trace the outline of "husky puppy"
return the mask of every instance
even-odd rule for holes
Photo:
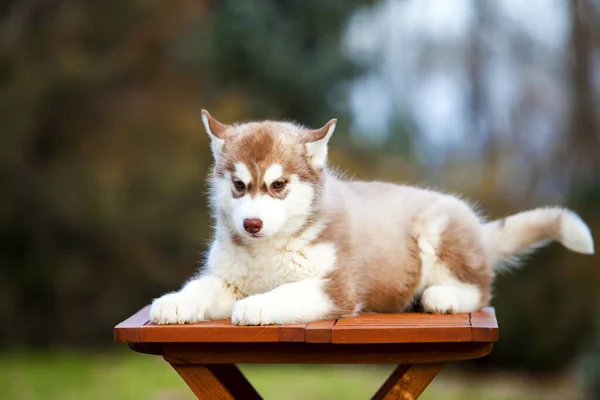
[[[235,325],[259,325],[292,323],[378,312],[403,312],[416,302],[427,312],[436,314],[473,312],[489,304],[494,276],[514,256],[554,239],[575,252],[591,254],[595,251],[589,228],[573,211],[556,207],[534,209],[491,222],[484,222],[469,205],[455,196],[413,187],[380,182],[364,182],[339,179],[326,168],[327,146],[337,123],[334,118],[320,129],[312,130],[292,123],[267,121],[228,125],[219,122],[202,109],[202,119],[211,141],[215,164],[211,179],[210,202],[216,223],[214,238],[203,268],[178,291],[155,299],[150,310],[151,322],[159,324],[195,323],[199,321],[230,318]]]

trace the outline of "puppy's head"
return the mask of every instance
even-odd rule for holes
[[[211,139],[211,146],[215,162],[212,180],[213,186],[212,205],[216,210],[220,219],[237,241],[245,243],[282,234],[293,234],[301,229],[315,212],[323,184],[322,179],[327,157],[327,144],[335,128],[336,120],[332,119],[321,128],[312,130],[290,123],[269,121],[230,125],[223,124],[214,119],[206,110],[202,110],[202,120]]]

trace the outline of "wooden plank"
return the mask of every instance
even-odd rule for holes
[[[493,343],[475,343],[471,342],[455,343],[382,344],[354,345],[318,343],[280,343],[164,343],[162,350],[163,357],[170,363],[189,364],[236,364],[255,363],[262,364],[266,363],[281,364],[405,364],[433,362],[455,361],[482,357],[490,353],[493,347]]]
[[[117,342],[132,343],[139,342],[139,328],[149,321],[149,315],[150,305],[147,305],[136,313],[117,325],[114,329],[114,341]]]
[[[295,324],[278,325],[278,342],[305,342],[305,330],[308,323],[299,323]]]
[[[135,314],[115,327],[115,341],[131,343],[209,342],[296,342],[349,344],[376,343],[461,342],[465,341],[494,342],[498,341],[498,327],[493,308],[489,307],[478,313],[449,315],[434,315],[417,313],[395,314],[368,314],[356,317],[281,326],[232,326],[229,320],[211,321],[194,324],[174,325],[155,325],[148,322],[150,306],[146,306]]]
[[[430,326],[434,327],[439,326],[470,326],[469,313],[443,315],[439,315],[420,313],[398,313],[396,314],[366,314],[355,317],[338,319],[336,326],[396,326],[400,327],[407,326]]]
[[[426,364],[401,365],[395,370],[382,386],[378,392],[371,399],[375,400],[417,399],[437,375],[443,366],[443,363],[424,363]]]
[[[485,307],[482,311],[470,314],[470,319],[472,328],[472,341],[481,342],[497,342],[499,338],[499,331],[495,311],[493,307]]]
[[[322,320],[309,323],[306,328],[305,339],[306,343],[331,343],[332,337],[332,330],[337,320]]]
[[[340,325],[339,322],[332,329],[332,343],[339,344],[343,343],[347,344],[392,343],[431,343],[454,342],[466,342],[471,341],[471,326],[366,326]]]
[[[170,325],[161,325],[147,324],[141,327],[139,331],[140,342],[161,342],[165,343],[180,342],[277,342],[279,338],[279,327],[275,325],[269,326],[233,326],[229,320],[219,320],[196,323],[194,324]]]

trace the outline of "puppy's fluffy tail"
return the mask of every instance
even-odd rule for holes
[[[577,214],[570,210],[555,207],[540,208],[515,214],[505,218],[485,223],[482,227],[485,240],[492,260],[499,270],[507,264],[502,261],[509,262],[517,256],[549,243],[554,240],[559,242],[569,249],[573,251],[585,254],[594,254],[593,238],[588,227]]]

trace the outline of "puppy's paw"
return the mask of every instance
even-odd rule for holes
[[[206,314],[206,310],[196,297],[183,295],[181,292],[177,292],[164,295],[154,300],[150,310],[150,319],[152,323],[159,324],[176,324],[193,323],[205,320]]]
[[[423,293],[421,301],[424,311],[435,314],[451,314],[459,312],[459,306],[456,291],[453,287],[437,286],[433,286],[426,289]]]
[[[270,314],[269,307],[274,306],[268,304],[266,295],[262,294],[248,297],[237,302],[234,306],[232,314],[232,325],[266,325],[274,323],[273,319]]]

